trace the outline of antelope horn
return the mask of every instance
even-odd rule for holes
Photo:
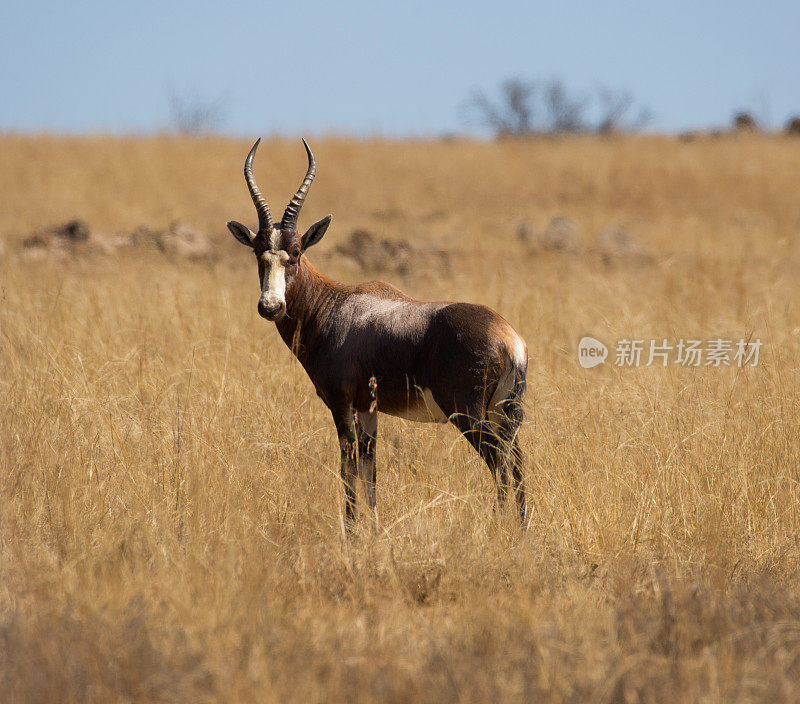
[[[297,221],[299,214],[311,184],[316,174],[316,162],[312,152],[307,142],[303,139],[303,143],[307,152],[308,160],[308,169],[305,177],[297,191],[287,206],[281,222],[281,229],[296,229]]]
[[[244,172],[245,177],[250,194],[258,214],[259,226],[259,231],[271,232],[273,226],[271,215],[267,202],[261,194],[255,180],[253,173],[253,160],[261,139],[259,138],[252,147],[245,161]]]

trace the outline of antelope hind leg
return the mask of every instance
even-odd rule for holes
[[[355,524],[356,500],[357,452],[357,441],[354,414],[352,407],[349,403],[340,408],[331,409],[337,432],[340,448],[340,474],[345,490],[345,526],[348,531],[352,530]]]
[[[374,518],[377,519],[376,498],[376,458],[375,460],[377,433],[377,411],[361,412],[357,414],[358,421],[357,425],[358,435],[358,471],[363,483],[368,507]]]

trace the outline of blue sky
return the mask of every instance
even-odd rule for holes
[[[627,90],[655,115],[650,129],[670,131],[727,124],[735,108],[751,108],[776,126],[800,110],[800,2],[785,0],[764,4],[734,0],[727,2],[552,2],[380,2],[216,2],[206,1],[69,2],[0,0],[0,130],[121,133],[158,131],[170,127],[169,91],[206,100],[224,99],[222,131],[248,137],[255,134],[316,135],[332,132],[369,136],[426,136],[465,130],[461,105],[475,87],[491,92],[506,77],[561,78],[572,90],[588,93],[600,85]]]

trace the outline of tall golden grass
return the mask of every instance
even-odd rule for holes
[[[5,137],[0,138],[0,236],[7,246],[0,267],[0,686],[4,702],[557,701],[561,702],[796,701],[800,698],[800,348],[800,141],[758,135],[683,142],[659,137],[484,143],[361,142],[327,139],[314,143],[320,169],[300,224],[333,212],[332,229],[309,257],[332,276],[355,276],[331,251],[356,227],[452,251],[452,270],[435,277],[424,266],[392,281],[416,297],[481,301],[501,312],[527,340],[530,353],[524,446],[531,518],[522,532],[510,511],[495,515],[490,474],[454,429],[380,418],[378,453],[379,529],[363,520],[351,540],[343,533],[337,445],[330,416],[273,328],[256,315],[257,281],[253,258],[223,230],[226,219],[255,220],[240,170],[249,143],[217,139]],[[32,262],[14,256],[25,233],[68,217],[84,217],[96,231],[111,232],[183,219],[212,233],[219,257],[212,265],[173,260],[150,252]],[[759,338],[764,342],[759,367],[578,367],[575,345],[587,333],[613,345],[618,339]],[[300,141],[262,143],[255,174],[274,211],[280,212],[304,173]],[[541,228],[557,213],[571,217],[583,228],[582,252],[530,254],[514,234],[520,220]],[[592,253],[598,230],[610,223],[622,225],[655,252],[654,263],[603,262]]]

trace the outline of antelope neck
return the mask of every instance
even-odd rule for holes
[[[286,314],[276,324],[279,334],[295,355],[299,357],[305,338],[321,330],[336,308],[337,293],[341,285],[319,272],[308,260],[305,255],[301,255],[296,277],[286,292]]]

